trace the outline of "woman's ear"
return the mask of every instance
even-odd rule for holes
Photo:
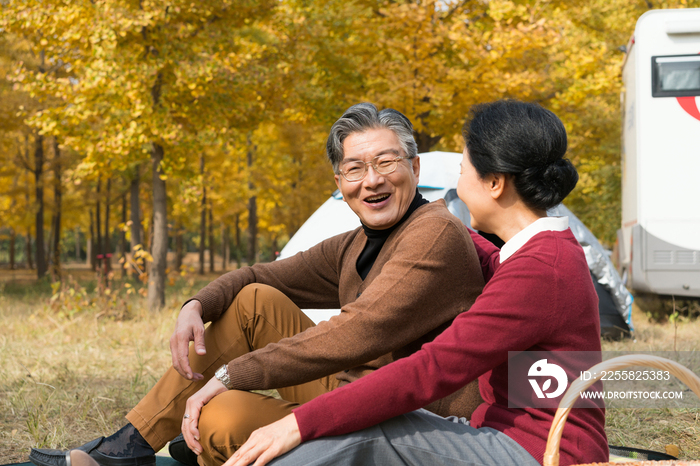
[[[506,174],[500,173],[486,175],[487,179],[489,192],[493,199],[497,199],[501,197],[505,191],[505,187],[507,180]]]

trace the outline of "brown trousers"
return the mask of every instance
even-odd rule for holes
[[[157,383],[126,417],[157,452],[179,433],[187,399],[211,379],[218,368],[237,357],[303,331],[315,324],[290,300],[275,288],[255,283],[246,287],[239,293],[228,310],[205,330],[206,355],[198,356],[190,345],[189,358],[193,371],[204,374],[203,381],[190,381],[182,377],[171,367]],[[300,385],[278,389],[283,400],[245,391],[231,390],[215,397],[203,408],[199,422],[200,440],[203,450],[199,460],[204,466],[220,466],[243,444],[254,430],[284,417],[295,407],[337,387],[338,382],[334,375]]]

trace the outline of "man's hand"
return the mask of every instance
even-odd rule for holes
[[[184,439],[191,450],[199,456],[202,452],[202,448],[199,442],[200,438],[198,427],[198,422],[203,406],[217,395],[227,391],[227,388],[214,376],[208,383],[188,399],[186,403],[185,416],[183,419],[181,429]]]
[[[273,459],[289,451],[297,446],[301,443],[301,437],[297,422],[294,414],[292,413],[278,421],[254,431],[245,444],[238,449],[235,454],[224,463],[223,466],[246,466],[255,461],[254,466],[263,466]]]
[[[178,316],[175,329],[170,339],[170,347],[173,367],[180,375],[189,380],[203,380],[203,375],[192,371],[188,357],[189,349],[189,342],[194,340],[194,348],[197,355],[204,355],[206,352],[204,341],[204,326],[202,318],[202,310],[201,303],[195,299],[185,304],[182,308]]]

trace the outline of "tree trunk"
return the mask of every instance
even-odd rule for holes
[[[94,225],[94,221],[92,209],[89,210],[90,228],[90,237],[88,241],[87,254],[87,260],[89,261],[92,271],[96,271],[97,267],[97,263],[96,256],[97,254],[95,244],[96,246],[96,238]]]
[[[121,278],[123,279],[127,278],[126,258],[127,246],[126,236],[127,210],[127,196],[125,191],[122,196],[122,227],[120,232],[121,252],[120,256],[121,272]]]
[[[101,189],[101,179],[98,177],[97,184],[96,209],[96,269],[99,274],[102,270],[102,262],[104,258],[104,253],[102,240],[101,225],[101,203],[100,199]]]
[[[422,153],[429,152],[433,146],[441,140],[442,136],[431,136],[426,133],[414,133],[415,140],[417,145],[418,153]]]
[[[236,243],[235,241],[236,251],[236,258],[237,268],[241,268],[241,248],[240,250],[241,242],[240,216],[237,213],[235,216],[235,235]]]
[[[80,232],[80,228],[76,226],[74,230],[75,242],[76,247],[75,251],[76,255],[76,261],[79,262],[81,258],[81,243]]]
[[[200,155],[200,173],[202,176],[202,196],[200,216],[200,234],[199,257],[199,274],[202,275],[205,273],[205,261],[206,235],[207,230],[206,227],[207,220],[206,213],[206,205],[207,199],[206,186],[204,186],[204,171],[205,163],[204,156]]]
[[[25,252],[27,260],[27,266],[30,271],[34,268],[33,261],[32,257],[33,257],[31,245],[31,228],[27,227],[26,237]],[[26,183],[25,198],[26,205],[29,206],[31,205],[30,194],[31,188],[27,179]],[[24,159],[29,161],[29,136],[25,134],[25,144]]]
[[[222,253],[222,272],[226,272],[228,268],[229,248],[229,239],[228,237],[229,233],[228,228],[230,228],[223,223],[221,225],[221,233],[222,245],[221,249]]]
[[[59,145],[54,137],[54,174],[55,172],[54,189],[55,207],[53,233],[53,258],[52,265],[53,269],[52,274],[54,278],[60,281],[61,277],[60,255],[61,251],[60,247],[61,229],[62,201],[61,176],[61,165]]]
[[[14,270],[15,268],[15,253],[16,233],[13,227],[10,229],[10,233],[9,254],[10,270]]]
[[[154,232],[154,228],[153,230],[154,223],[154,219],[153,215],[151,215],[148,233],[147,248],[146,248],[148,252],[152,254],[153,252],[153,248],[154,238],[153,240]]]
[[[17,234],[14,228],[10,228],[10,235],[9,254],[10,270],[14,270],[16,267],[16,261],[15,257],[16,251],[16,238]],[[14,195],[11,202],[11,209],[14,211],[16,207],[17,198]],[[13,192],[16,192],[18,182],[18,178],[16,175],[13,180]]]
[[[206,208],[202,205],[200,215],[200,233],[199,256],[199,274],[204,276],[205,270],[205,261],[206,239]],[[206,195],[205,193],[202,203],[206,202]]]
[[[40,279],[46,275],[47,269],[45,252],[44,225],[44,211],[43,188],[43,177],[42,179],[44,158],[43,147],[43,136],[37,134],[36,138],[35,157],[35,188],[37,208],[36,209],[36,244],[35,248],[37,269],[37,277]]]
[[[106,274],[111,271],[111,248],[110,239],[111,233],[109,225],[110,215],[110,205],[111,201],[110,197],[111,193],[111,178],[108,178],[107,183],[106,189],[105,212],[105,220],[104,243],[104,252],[103,250],[105,265],[104,269]]]
[[[215,247],[213,231],[213,219],[212,210],[209,206],[208,213],[209,217],[208,230],[208,236],[209,256],[210,254],[209,261],[209,271],[214,273],[215,269]]]
[[[55,222],[55,218],[53,213],[51,217],[50,228],[47,236],[45,233],[46,243],[44,249],[46,253],[45,259],[47,266],[47,272],[53,272],[52,265],[53,235]]]
[[[148,279],[148,305],[150,310],[157,310],[165,306],[165,276],[167,256],[168,237],[167,220],[167,204],[165,180],[161,178],[162,173],[161,164],[164,154],[163,147],[153,142],[152,151],[153,173],[153,247],[152,252],[153,260]]]
[[[86,265],[90,266],[92,271],[96,270],[95,269],[95,263],[93,257],[94,257],[93,250],[93,239],[89,237],[86,242]],[[92,224],[92,220],[91,218],[91,222]]]
[[[31,233],[28,229],[26,237],[26,253],[28,269],[30,270],[34,268],[34,265],[32,261],[32,253],[31,240],[32,238]]]
[[[256,196],[254,195],[249,198],[248,207],[248,229],[249,239],[247,259],[248,265],[255,264],[256,254],[257,226],[257,213]],[[253,151],[254,149],[249,134],[248,139],[247,165],[251,170],[253,163]],[[254,193],[254,185],[251,180],[249,183],[249,190]]]
[[[176,224],[176,234],[175,238],[176,256],[176,269],[178,272],[181,271],[183,262],[184,255],[183,232],[182,226],[180,221],[178,220]]]
[[[256,255],[257,221],[257,213],[256,196],[252,196],[249,200],[248,207],[248,223],[249,221],[248,230],[249,241],[248,245],[247,258],[248,265],[252,265],[255,263]]]
[[[137,166],[135,174],[131,181],[130,188],[130,219],[132,223],[131,226],[131,239],[130,244],[132,255],[136,246],[137,245],[142,244],[141,233],[140,204],[139,200],[140,166]]]

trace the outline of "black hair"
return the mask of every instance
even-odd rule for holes
[[[512,175],[516,191],[526,205],[535,210],[546,210],[559,204],[574,188],[578,180],[578,173],[569,159],[564,157],[567,149],[567,135],[563,124],[555,114],[537,104],[511,100],[501,100],[472,107],[469,119],[464,123],[463,134],[472,163],[480,177],[499,173]]]

